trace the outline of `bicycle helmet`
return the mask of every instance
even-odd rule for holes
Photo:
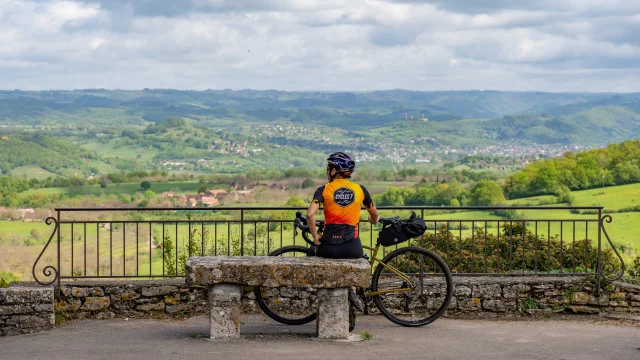
[[[327,159],[327,170],[329,173],[332,169],[336,169],[336,174],[342,174],[343,177],[349,178],[355,169],[355,162],[350,156],[343,152],[337,152],[330,155]]]

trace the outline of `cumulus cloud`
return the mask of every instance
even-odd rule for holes
[[[115,88],[136,89],[150,87],[189,89],[244,88],[298,90],[366,90],[396,88],[427,90],[492,89],[507,90],[578,91],[640,91],[640,2],[617,0],[526,1],[522,0],[272,0],[98,0],[70,1],[0,0],[0,88],[10,89]]]

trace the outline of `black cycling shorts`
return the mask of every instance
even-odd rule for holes
[[[356,237],[351,240],[338,245],[329,244],[321,242],[316,251],[316,256],[320,257],[338,259],[350,259],[361,258],[364,254],[362,245],[359,237]]]

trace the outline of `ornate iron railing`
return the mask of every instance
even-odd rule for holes
[[[263,207],[221,207],[217,208],[73,208],[55,209],[56,216],[46,219],[46,225],[54,225],[51,235],[35,262],[32,271],[34,279],[41,284],[52,284],[67,279],[98,278],[168,278],[184,276],[184,260],[192,255],[266,255],[277,248],[287,245],[308,245],[301,239],[293,236],[294,213],[304,208]],[[428,226],[427,232],[421,237],[398,246],[417,245],[431,249],[444,258],[456,275],[595,275],[598,285],[602,278],[610,281],[618,279],[624,274],[624,262],[603,225],[612,221],[611,215],[602,215],[603,207],[445,207],[418,206],[414,207],[379,207],[382,217],[408,216],[411,210],[424,218]],[[362,242],[375,246],[379,225],[372,225],[364,220],[358,228]],[[525,216],[518,219],[512,211],[520,211]],[[603,249],[602,234],[610,248]]]

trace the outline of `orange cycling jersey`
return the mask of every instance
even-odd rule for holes
[[[374,205],[369,193],[364,186],[352,182],[346,179],[335,179],[330,183],[318,188],[314,194],[313,203],[324,205],[325,225],[350,225],[355,227],[355,237],[359,236],[357,226],[359,222],[361,209],[363,204],[367,209]]]

